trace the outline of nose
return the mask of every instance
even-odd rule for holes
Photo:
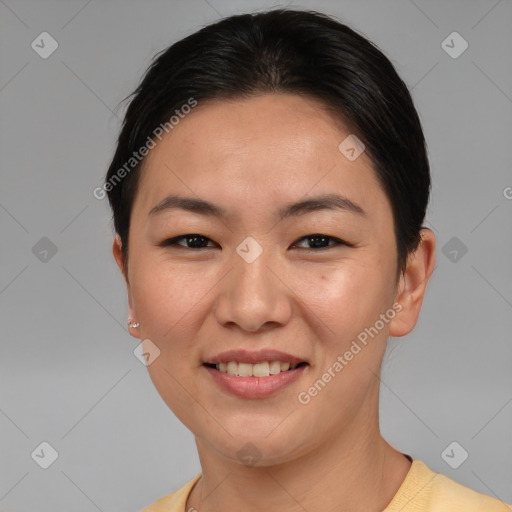
[[[255,332],[284,325],[289,321],[292,312],[291,295],[290,288],[286,286],[283,277],[279,275],[278,267],[268,248],[256,260],[249,263],[237,254],[234,255],[233,268],[221,282],[215,308],[215,314],[218,322],[225,327],[238,326],[242,331]]]

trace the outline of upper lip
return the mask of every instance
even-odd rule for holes
[[[291,364],[298,364],[302,362],[306,362],[305,360],[287,353],[272,349],[265,349],[254,351],[240,349],[223,352],[213,356],[204,361],[205,364],[227,363],[232,361],[246,363],[255,364],[267,361],[275,361],[288,362]]]

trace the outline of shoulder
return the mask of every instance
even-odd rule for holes
[[[479,493],[467,487],[462,485],[442,474],[434,472],[419,460],[414,460],[405,479],[392,501],[386,508],[384,512],[452,512],[456,510],[464,510],[464,512],[512,512],[512,506],[494,498]],[[185,512],[186,501],[190,492],[195,484],[200,478],[202,474],[198,474],[191,480],[172,494],[161,498],[140,512]]]
[[[162,497],[141,511],[142,512],[185,512],[186,501],[190,492],[195,484],[202,475],[198,474],[192,479],[172,494]]]
[[[460,484],[444,475],[437,473],[435,481],[436,491],[433,501],[433,511],[443,511],[454,510],[453,506],[463,507],[466,512],[508,512],[512,511],[512,507],[497,499],[477,492],[467,487]]]
[[[410,512],[452,512],[456,510],[464,510],[464,512],[512,512],[512,507],[497,499],[479,493],[467,487],[462,485],[442,474],[434,472],[419,460],[414,460],[409,472],[405,480],[392,501],[384,512],[395,512],[399,510]]]

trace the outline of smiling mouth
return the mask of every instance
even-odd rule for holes
[[[230,375],[242,377],[267,377],[278,374],[291,371],[303,366],[305,366],[309,363],[303,362],[295,364],[275,360],[273,361],[265,361],[254,364],[232,361],[225,363],[215,363],[217,364],[204,363],[205,366]]]

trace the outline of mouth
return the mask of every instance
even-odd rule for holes
[[[286,372],[290,372],[309,364],[304,361],[291,363],[290,361],[270,360],[272,361],[262,361],[254,364],[245,362],[232,361],[212,363],[204,363],[204,366],[225,374],[238,377],[249,377],[266,378]]]
[[[205,369],[211,380],[220,390],[238,398],[251,399],[262,399],[272,396],[296,383],[303,378],[310,364],[302,358],[272,349],[263,349],[258,351],[234,350],[215,355],[203,362],[201,366]]]

